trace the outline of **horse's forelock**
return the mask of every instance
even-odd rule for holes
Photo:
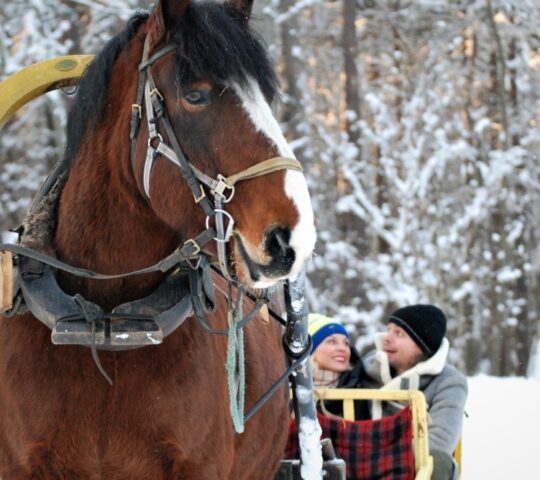
[[[192,2],[180,23],[170,35],[171,40],[176,46],[177,57],[176,68],[176,75],[181,84],[188,84],[196,80],[207,79],[218,85],[238,85],[247,90],[253,78],[269,102],[274,98],[278,90],[277,78],[266,50],[258,36],[251,30],[244,14],[226,3],[209,2]],[[75,102],[68,116],[65,162],[71,163],[77,153],[85,131],[88,125],[95,125],[102,120],[107,99],[107,91],[115,61],[139,28],[148,19],[149,13],[139,12],[132,17],[123,31],[111,39],[91,64],[80,82]]]
[[[206,2],[194,2],[187,9],[182,21],[172,35],[172,42],[176,45],[177,51],[176,73],[180,83],[185,85],[201,79],[207,79],[218,85],[228,86],[233,83],[240,85],[247,89],[252,79],[256,81],[268,101],[272,100],[276,95],[278,88],[277,78],[270,59],[262,41],[249,26],[244,15],[239,11],[226,3]]]

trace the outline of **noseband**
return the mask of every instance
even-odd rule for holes
[[[235,185],[240,181],[262,176],[273,172],[286,169],[299,171],[303,170],[301,165],[296,159],[284,157],[276,157],[265,160],[227,177],[219,173],[216,178],[212,178],[197,168],[188,161],[173,130],[163,97],[156,85],[150,68],[152,64],[174,50],[174,46],[170,45],[163,47],[149,58],[149,41],[147,36],[144,44],[142,60],[139,66],[139,76],[136,103],[132,105],[132,113],[130,137],[131,141],[131,162],[133,174],[135,171],[135,156],[138,130],[143,111],[143,102],[146,115],[148,131],[147,152],[143,172],[143,185],[146,196],[150,199],[150,178],[154,161],[160,154],[178,167],[191,190],[195,202],[203,208],[206,216],[206,233],[210,228],[210,219],[215,218],[216,234],[215,239],[217,246],[218,258],[222,274],[230,281],[234,281],[227,262],[226,245],[232,236],[234,229],[234,219],[225,209],[225,205],[231,201],[235,193]],[[198,254],[212,237],[200,234],[197,238],[205,238],[204,243],[191,239],[186,242],[192,242]],[[159,122],[163,127],[171,145],[167,145],[158,130]],[[197,270],[200,260],[200,255],[189,265]],[[202,185],[208,188],[213,197],[213,207]],[[228,218],[227,229],[225,226],[224,217]]]

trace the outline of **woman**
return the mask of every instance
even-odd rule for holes
[[[311,359],[313,370],[313,386],[318,389],[331,388],[359,388],[364,377],[363,365],[358,354],[354,348],[350,346],[350,337],[343,325],[333,318],[318,314],[310,314],[308,331],[312,339]],[[322,412],[342,416],[342,401],[325,401],[317,406]],[[357,401],[355,405],[355,415],[357,420],[369,418],[368,405],[363,401]]]
[[[395,311],[387,321],[387,333],[375,335],[376,350],[363,357],[365,376],[361,383],[364,388],[421,390],[425,395],[428,412],[428,428],[430,452],[434,459],[433,480],[448,480],[453,478],[454,465],[452,454],[461,436],[465,402],[467,397],[467,378],[455,368],[446,363],[450,342],[445,338],[446,328],[446,316],[437,306],[420,304],[403,307]],[[400,405],[389,403],[372,402],[371,414],[374,419],[394,413]]]

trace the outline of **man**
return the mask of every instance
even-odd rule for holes
[[[376,350],[367,354],[363,359],[366,379],[362,387],[371,388],[421,390],[425,395],[428,411],[428,424],[430,452],[434,459],[433,480],[449,480],[453,478],[454,464],[452,456],[462,432],[462,420],[468,391],[466,377],[455,368],[446,363],[450,342],[445,338],[446,328],[446,317],[440,309],[432,305],[419,304],[404,307],[395,311],[388,320],[386,333],[376,335],[375,342]],[[373,402],[371,412],[373,419],[394,413],[401,406],[391,403]]]

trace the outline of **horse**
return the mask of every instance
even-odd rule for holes
[[[51,249],[59,261],[111,277],[102,281],[59,270],[56,274],[57,282],[68,295],[78,295],[108,311],[121,304],[145,297],[157,288],[169,272],[158,270],[136,276],[117,276],[127,271],[143,270],[183,246],[195,246],[214,263],[218,257],[221,270],[239,288],[256,296],[299,274],[315,245],[315,231],[307,184],[269,106],[278,91],[276,76],[264,46],[250,27],[252,0],[230,0],[224,3],[159,0],[151,13],[138,12],[95,58],[82,78],[68,118],[64,178],[55,209]],[[113,384],[106,382],[88,346],[51,344],[51,330],[28,311],[0,321],[0,475],[4,480],[35,479],[273,479],[286,443],[288,419],[288,393],[285,385],[246,423],[243,434],[235,434],[231,418],[226,371],[227,338],[205,331],[192,315],[157,345],[119,351],[99,350],[100,365]],[[256,316],[245,328],[246,406],[252,405],[286,369],[281,341],[282,327]],[[206,313],[206,319],[213,329],[227,328],[228,296],[217,292],[214,313]],[[219,184],[225,190],[217,207],[200,207]],[[237,184],[207,180],[229,178],[243,171]],[[215,232],[209,241],[197,243],[202,230]],[[227,284],[214,278],[216,289],[225,291]],[[226,232],[219,234],[217,209]]]

